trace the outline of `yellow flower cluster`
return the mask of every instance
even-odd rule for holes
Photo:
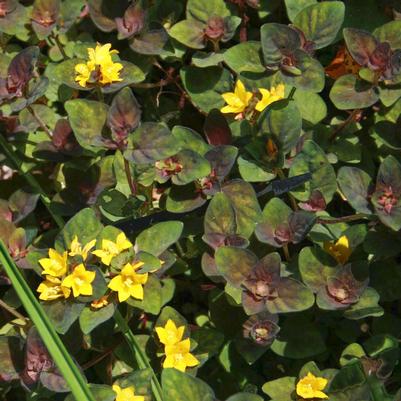
[[[96,245],[96,240],[92,240],[83,246],[78,240],[77,236],[74,237],[70,247],[70,252],[66,251],[60,254],[54,249],[49,249],[49,257],[40,259],[39,262],[43,269],[42,273],[47,278],[39,286],[37,290],[40,294],[39,298],[48,301],[60,298],[68,298],[72,292],[74,297],[81,295],[93,295],[92,283],[95,277],[95,272],[86,270],[84,263],[79,264],[74,266],[72,272],[68,275],[68,256],[74,257],[77,256],[81,257],[82,263],[86,261],[90,253],[100,258],[101,262],[109,267],[113,259],[124,251],[130,249],[133,245],[126,237],[124,233],[119,233],[114,241],[103,239],[101,243],[101,248],[91,252],[92,248]],[[130,297],[142,300],[144,296],[143,285],[148,281],[148,273],[138,273],[137,270],[145,264],[141,262],[132,263],[126,263],[120,273],[111,280],[108,286],[111,290],[118,293],[118,298],[120,302],[126,301]],[[108,304],[107,295],[91,303],[93,309],[100,309]]]
[[[166,357],[163,364],[163,368],[174,368],[183,372],[185,372],[186,368],[196,366],[200,363],[195,356],[190,353],[190,338],[182,339],[184,334],[185,326],[178,327],[170,318],[164,327],[155,327],[160,341],[165,346],[165,353]]]
[[[222,113],[231,113],[236,114],[236,118],[243,118],[248,108],[261,112],[268,106],[274,102],[283,99],[285,96],[285,88],[283,84],[278,84],[277,86],[270,89],[259,88],[259,91],[262,96],[252,108],[251,102],[255,95],[251,92],[247,91],[242,81],[238,79],[235,86],[234,92],[228,92],[221,95],[227,104],[227,105],[220,109]]]
[[[70,252],[65,251],[61,254],[54,249],[50,248],[48,252],[49,257],[40,259],[39,263],[43,269],[42,274],[46,277],[36,290],[40,293],[39,299],[49,301],[61,298],[68,298],[72,291],[74,298],[83,295],[92,295],[93,291],[92,284],[96,274],[95,272],[86,270],[84,263],[78,263],[68,275],[68,256],[81,256],[83,262],[86,260],[89,252],[95,245],[96,241],[91,241],[83,247],[79,242],[76,235],[71,243]]]
[[[122,80],[120,77],[120,72],[124,66],[120,63],[116,63],[112,61],[112,54],[117,54],[118,50],[110,50],[111,44],[109,43],[102,46],[98,43],[95,48],[87,48],[88,52],[89,60],[85,63],[76,64],[75,69],[76,75],[75,79],[81,87],[86,87],[88,83],[98,83],[105,85]]]
[[[309,373],[299,381],[296,386],[296,394],[304,399],[326,399],[330,398],[322,391],[327,386],[328,380],[324,378],[314,376],[311,372],[307,372]]]

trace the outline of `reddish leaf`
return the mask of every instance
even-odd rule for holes
[[[210,144],[215,145],[229,145],[232,141],[232,136],[231,131],[227,122],[225,118],[221,112],[217,109],[213,109],[208,115],[205,122],[204,127],[204,131],[207,139]]]

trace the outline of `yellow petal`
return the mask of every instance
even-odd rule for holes
[[[129,292],[131,296],[137,299],[142,300],[143,300],[144,296],[144,293],[142,285],[138,284],[131,286],[130,292]]]

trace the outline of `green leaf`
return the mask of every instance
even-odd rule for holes
[[[80,211],[68,221],[57,237],[55,242],[56,248],[60,251],[66,250],[70,248],[71,243],[75,236],[77,236],[79,242],[84,246],[99,235],[103,227],[93,209],[85,208]]]
[[[291,177],[310,172],[312,175],[312,179],[304,184],[304,186],[291,192],[298,199],[302,201],[307,201],[314,190],[319,190],[325,199],[326,203],[329,203],[337,189],[336,176],[333,168],[328,161],[326,156],[322,149],[312,140],[306,140],[301,152],[295,157],[291,166],[289,176]]]
[[[297,89],[294,95],[294,100],[301,114],[302,119],[314,125],[317,124],[326,117],[327,113],[327,106],[322,97],[315,93],[308,91]]]
[[[356,304],[354,304],[344,312],[344,316],[349,319],[357,320],[362,319],[369,316],[378,317],[383,316],[384,312],[383,308],[378,304],[380,297],[376,290],[370,287],[367,287]]]
[[[199,154],[198,153],[188,149],[184,149],[179,152],[176,156],[178,163],[182,166],[182,170],[175,175],[172,176],[172,182],[177,185],[185,185],[190,183],[198,179],[203,178],[207,176],[211,173],[211,167],[209,161]]]
[[[94,397],[87,385],[85,379],[79,369],[75,364],[60,338],[57,334],[47,314],[41,306],[20,272],[9,255],[3,242],[0,239],[0,261],[13,285],[13,287],[39,333],[49,352],[70,388],[74,396],[77,400],[88,401],[95,401]]]
[[[302,90],[317,93],[323,91],[325,84],[325,76],[324,69],[319,61],[309,55],[301,50],[294,52],[296,61],[296,68],[299,69],[300,73],[296,75],[289,74],[282,71],[282,79],[287,85],[295,87]]]
[[[258,258],[252,252],[245,249],[230,247],[219,247],[215,253],[215,258],[218,271],[230,284],[237,288],[240,288],[242,283],[247,277],[251,271],[252,267],[258,262]]]
[[[197,67],[187,66],[180,69],[180,75],[184,86],[194,104],[203,111],[207,113],[216,108],[219,109],[224,106],[225,102],[221,95],[223,93],[232,92],[231,79],[229,71],[220,67],[199,68]],[[201,75],[202,79],[198,79]]]
[[[179,151],[176,140],[168,128],[164,124],[149,122],[145,122],[130,135],[128,148],[124,153],[124,157],[128,160],[138,164],[147,164],[164,159],[175,154]]]
[[[356,212],[362,213],[371,214],[369,203],[370,188],[372,183],[369,175],[365,172],[355,167],[344,166],[339,169],[337,179],[339,185],[349,204],[354,208]]]
[[[84,334],[88,334],[98,326],[103,323],[110,319],[114,315],[115,308],[114,304],[110,304],[106,306],[97,310],[93,309],[90,307],[85,307],[82,311],[81,315],[79,317],[79,321],[81,329]]]
[[[366,108],[371,106],[379,100],[379,95],[378,90],[366,81],[358,80],[356,76],[350,74],[342,76],[336,80],[330,92],[330,99],[339,110],[348,110]]]
[[[42,306],[43,309],[51,323],[57,332],[61,334],[65,334],[69,329],[74,322],[78,319],[85,306],[85,303],[79,303],[67,301],[55,301],[57,302],[43,303]]]
[[[205,46],[204,30],[206,26],[201,22],[191,19],[187,19],[177,22],[169,31],[169,35],[181,43],[193,49],[203,49]]]
[[[281,356],[292,359],[302,359],[311,357],[325,352],[326,348],[323,335],[321,331],[321,326],[316,324],[307,322],[304,317],[295,316],[290,318],[282,325],[279,338],[274,341],[271,347],[272,351],[278,355]]]
[[[265,383],[262,388],[263,392],[269,396],[272,400],[277,401],[293,401],[292,395],[294,394],[296,385],[296,377],[283,377],[278,379],[270,381]]]
[[[295,17],[304,9],[313,4],[317,4],[317,0],[285,0],[285,4],[287,12],[288,17],[291,22],[294,22]]]
[[[345,5],[339,1],[331,1],[322,3],[314,4],[302,9],[296,16],[293,23],[305,34],[307,40],[312,41],[316,50],[327,46],[334,41],[340,29],[344,19]]]
[[[240,393],[238,393],[233,395],[229,397],[226,401],[263,401],[263,398],[260,396],[256,394],[244,392]]]
[[[293,53],[293,52],[301,47],[301,41],[298,32],[286,25],[275,23],[266,23],[261,28],[261,41],[264,60],[266,65],[274,65],[282,61],[283,52]]]
[[[216,399],[212,389],[203,381],[190,375],[171,368],[163,369],[162,376],[162,384],[164,401],[213,401]]]
[[[75,100],[70,100],[65,103],[65,108],[67,112],[70,124],[74,132],[76,138],[80,145],[84,148],[94,152],[98,151],[104,147],[102,136],[102,131],[107,118],[108,106],[105,104],[100,102],[82,99],[73,99]]]
[[[399,34],[401,29],[401,20],[395,20],[380,26],[373,31],[373,35],[381,42],[388,42],[393,50],[401,48],[401,38]]]
[[[260,220],[261,214],[260,206],[253,187],[247,182],[238,179],[230,181],[223,186],[222,191],[230,200],[235,211],[237,227],[237,234],[241,235],[246,238],[249,238],[253,232],[258,221]]]
[[[136,248],[138,252],[141,251],[147,252],[153,255],[158,256],[166,250],[172,245],[177,242],[181,235],[184,226],[182,222],[176,221],[170,221],[166,222],[162,222],[154,225],[141,232],[136,239]]]
[[[275,104],[268,110],[267,117],[267,126],[269,127],[269,131],[277,138],[281,146],[281,150],[285,153],[288,153],[296,144],[301,133],[302,125],[302,117],[297,105],[294,101],[282,101]]]
[[[239,74],[243,72],[263,73],[266,70],[262,63],[261,54],[261,47],[260,42],[248,41],[239,44],[231,47],[224,52],[223,59],[232,70]]]
[[[206,23],[211,16],[215,16],[226,17],[230,16],[230,12],[229,8],[227,4],[224,0],[212,0],[205,2],[202,0],[188,0],[187,5],[186,11],[186,15],[188,19],[195,19],[202,22]]]
[[[275,178],[275,175],[266,171],[253,162],[247,160],[240,156],[237,161],[240,174],[243,180],[250,182],[268,182]]]
[[[237,227],[235,219],[235,211],[231,203],[229,198],[223,193],[217,193],[212,199],[206,211],[204,221],[204,230],[205,234],[214,233],[218,233],[227,235],[231,235],[236,234],[236,229]]]

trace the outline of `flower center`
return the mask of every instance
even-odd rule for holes
[[[130,287],[134,284],[134,282],[131,277],[126,277],[124,280],[124,282],[125,286]]]
[[[385,212],[385,213],[389,214],[392,212],[392,208],[397,204],[398,200],[398,199],[393,192],[392,186],[388,186],[390,187],[384,189],[383,194],[379,197],[378,202],[378,204],[382,207]]]
[[[75,277],[74,281],[77,285],[78,286],[82,286],[84,284],[84,280],[80,277]]]

